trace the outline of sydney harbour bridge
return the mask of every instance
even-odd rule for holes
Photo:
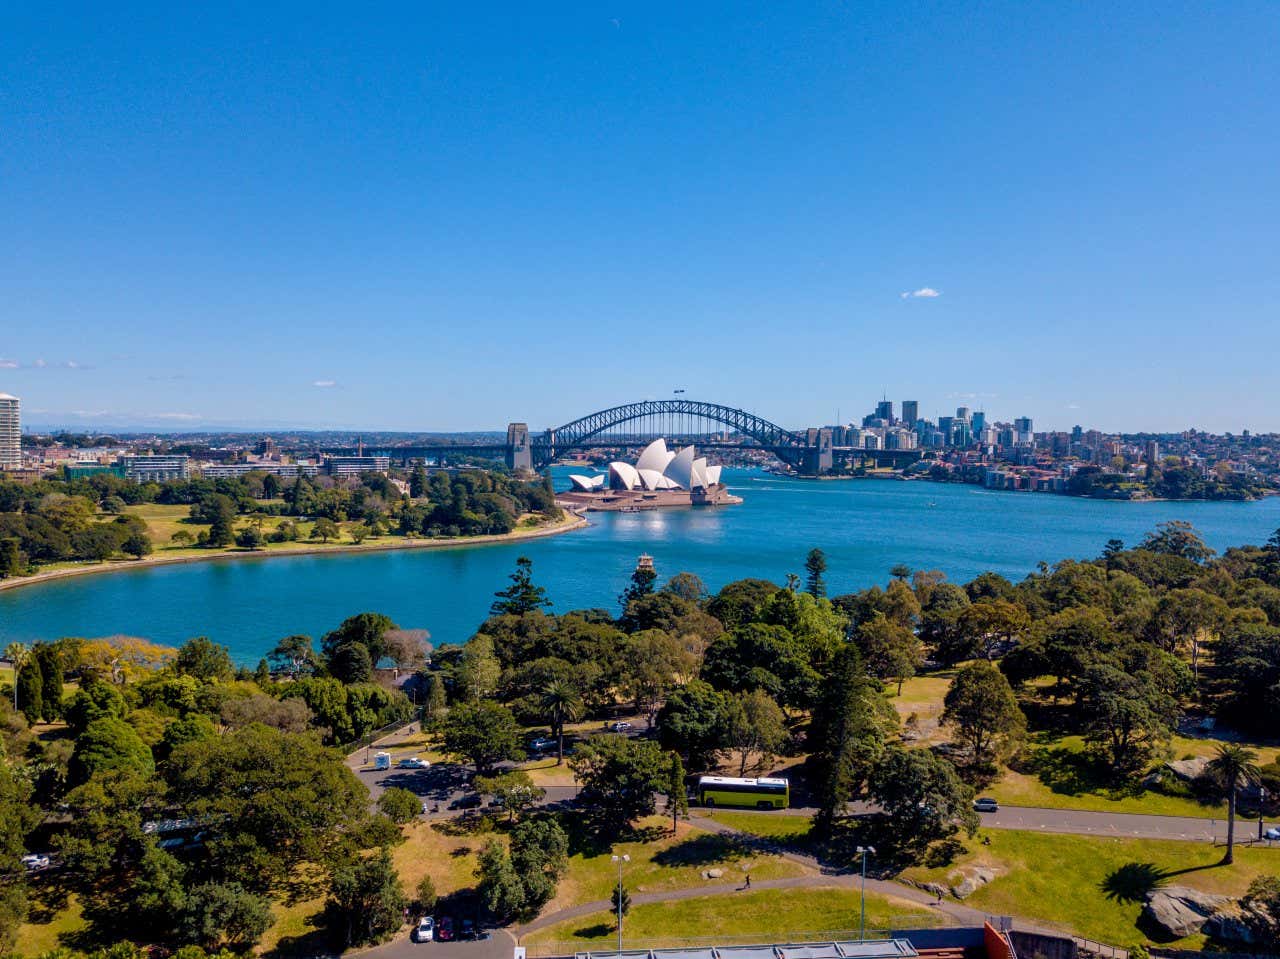
[[[640,448],[659,436],[678,443],[696,443],[700,449],[752,449],[770,452],[802,474],[816,475],[831,468],[835,460],[855,455],[885,465],[906,465],[920,458],[917,450],[855,450],[834,446],[830,428],[811,428],[801,431],[788,430],[752,412],[714,403],[679,398],[636,402],[600,410],[543,432],[531,432],[526,423],[515,422],[508,424],[505,441],[414,446],[365,447],[366,455],[386,455],[398,461],[422,460],[442,464],[477,457],[502,459],[509,468],[540,470],[572,452],[593,448]],[[334,448],[330,453],[351,454],[355,450]]]

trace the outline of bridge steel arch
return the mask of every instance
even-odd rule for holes
[[[800,462],[808,445],[806,437],[788,430],[752,413],[719,404],[683,399],[651,400],[618,406],[593,413],[533,438],[531,445],[532,460],[538,468],[544,467],[568,451],[590,445],[591,440],[607,430],[624,423],[665,415],[687,415],[717,422],[739,434],[750,438],[790,462]]]

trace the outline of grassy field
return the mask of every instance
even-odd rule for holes
[[[624,947],[643,940],[645,946],[674,945],[715,937],[718,932],[737,940],[780,941],[811,938],[818,933],[857,933],[861,905],[858,892],[851,888],[818,887],[812,888],[744,891],[635,906],[624,919]],[[522,939],[523,944],[542,945],[558,942],[616,942],[616,926],[612,912],[606,911],[555,924]],[[924,913],[917,903],[868,893],[866,900],[868,930],[926,926],[939,915]]]
[[[1235,865],[1219,866],[1224,850],[1207,845],[1184,842],[1073,836],[1006,830],[988,830],[989,847],[969,840],[970,852],[949,867],[935,869],[911,868],[904,873],[904,878],[945,883],[957,876],[962,866],[983,865],[996,871],[997,879],[979,889],[964,903],[992,914],[1008,914],[1033,919],[1107,943],[1126,945],[1146,938],[1137,924],[1146,891],[1164,885],[1183,885],[1214,893],[1239,895],[1256,875],[1280,873],[1280,849],[1237,847]],[[1185,941],[1198,948],[1200,936]]]
[[[709,882],[701,876],[704,870],[719,869],[724,873],[715,882],[743,882],[748,871],[755,880],[788,878],[807,874],[811,871],[802,865],[780,857],[752,852],[742,840],[705,831],[683,821],[674,837],[670,832],[670,819],[655,816],[642,824],[658,836],[655,840],[619,843],[608,849],[576,853],[571,856],[568,869],[550,908],[555,909],[608,898],[617,882],[617,867],[610,855],[628,855],[632,860],[623,867],[625,887],[632,893],[647,893],[699,886]]]
[[[905,680],[900,695],[893,684],[888,685],[889,697],[904,726],[904,739],[911,744],[930,745],[947,740],[949,734],[939,726],[945,694],[955,674],[955,670],[945,670]],[[914,716],[914,730],[906,728]]]
[[[16,954],[35,956],[68,944],[64,940],[75,935],[87,926],[82,914],[80,903],[74,895],[68,895],[64,906],[54,911],[45,912],[40,906],[38,894],[33,896],[32,916],[19,927],[15,949]]]
[[[693,814],[713,819],[724,825],[753,836],[773,839],[794,847],[807,846],[810,830],[810,819],[806,816],[761,812],[743,812],[718,809],[713,812],[702,809],[695,809]]]

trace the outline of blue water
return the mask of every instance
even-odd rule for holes
[[[1262,542],[1280,526],[1280,497],[1253,503],[1113,503],[1039,494],[988,492],[974,487],[891,481],[815,482],[780,478],[756,471],[726,471],[726,481],[746,502],[730,508],[591,514],[591,528],[539,540],[478,547],[221,561],[150,568],[57,581],[0,593],[0,641],[133,634],[171,645],[201,634],[228,645],[238,661],[252,664],[281,637],[298,631],[317,637],[349,615],[366,610],[384,611],[404,627],[427,628],[437,643],[464,641],[485,617],[494,591],[504,586],[519,554],[533,558],[536,580],[546,587],[558,610],[597,606],[614,608],[641,551],[653,554],[661,578],[685,569],[698,574],[712,590],[733,579],[755,575],[781,582],[788,572],[803,573],[804,554],[815,545],[827,551],[829,590],[834,594],[885,582],[893,564],[940,570],[959,582],[989,568],[1017,580],[1043,561],[1096,556],[1111,536],[1133,544],[1161,520],[1190,520],[1213,548]]]

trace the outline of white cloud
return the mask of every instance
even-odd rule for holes
[[[0,358],[0,369],[23,370],[63,369],[68,370],[88,370],[94,367],[74,360],[66,360],[53,363],[41,358],[28,362],[5,358]]]
[[[186,421],[203,419],[200,414],[180,412],[154,412],[146,415],[157,419],[178,420]]]
[[[937,290],[929,287],[923,287],[914,291],[906,291],[900,294],[901,299],[916,298],[936,298],[942,294]]]
[[[312,384],[313,387],[320,388],[333,388],[338,385],[336,381],[332,380],[315,380]]]
[[[1069,403],[1066,408],[1070,410],[1077,410],[1081,408],[1079,404],[1075,403]]]

